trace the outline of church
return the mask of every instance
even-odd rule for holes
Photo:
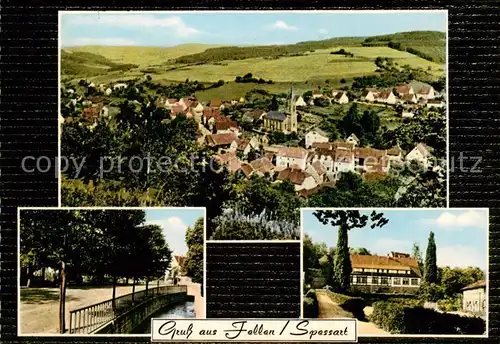
[[[270,111],[264,116],[263,121],[264,121],[263,126],[266,129],[270,131],[278,131],[286,133],[297,132],[297,117],[296,106],[294,100],[295,97],[293,92],[293,88],[291,88],[289,98],[287,102],[287,108],[284,110],[276,110]]]

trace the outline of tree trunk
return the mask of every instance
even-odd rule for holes
[[[134,276],[133,281],[132,296],[132,304],[134,304],[135,300],[134,301],[135,295],[135,290],[136,280]]]
[[[66,279],[65,264],[63,261],[61,264],[60,278],[60,282],[59,301],[60,299],[59,308],[59,333],[62,334],[65,332],[65,307],[66,285]]]
[[[127,276],[126,281],[126,285],[130,284],[129,283],[129,279]]]
[[[117,277],[113,276],[113,282],[112,280],[113,285],[112,290],[112,307],[114,313],[116,310],[116,278]]]
[[[27,271],[27,288],[29,288],[31,283],[33,272],[32,274],[31,264],[28,264]]]
[[[45,283],[45,278],[46,280],[45,274],[46,276],[46,269],[44,266],[41,271],[41,277],[42,283]]]

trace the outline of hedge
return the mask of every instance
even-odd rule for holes
[[[365,315],[364,314],[364,309],[366,306],[366,302],[363,298],[346,295],[332,292],[328,291],[328,294],[332,300],[338,304],[341,308],[351,313],[358,319],[364,319]]]
[[[306,294],[303,300],[303,317],[306,318],[318,318],[319,314],[319,308],[315,291],[311,289]]]
[[[463,317],[455,314],[443,313],[434,310],[421,307],[409,307],[398,303],[390,302],[381,301],[373,303],[373,312],[370,316],[370,320],[379,327],[393,334],[483,334],[485,330],[485,321],[477,317]]]

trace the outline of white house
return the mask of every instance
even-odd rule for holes
[[[125,89],[129,86],[125,83],[118,83],[114,85],[113,84],[113,89]]]
[[[112,89],[108,87],[105,91],[104,93],[108,96],[112,94]]]
[[[376,89],[366,89],[362,94],[361,98],[362,100],[370,102],[374,102],[378,94],[378,91],[374,90]]]
[[[297,168],[288,167],[278,172],[277,180],[281,181],[288,180],[294,184],[295,190],[297,192],[304,190],[309,190],[313,189],[318,185],[314,177],[310,174],[302,170]]]
[[[288,167],[297,166],[301,168],[299,169],[305,170],[307,161],[308,151],[301,147],[284,147],[279,149],[276,155],[276,165],[278,169],[284,169]]]
[[[318,89],[314,89],[312,92],[312,98],[315,99],[317,98],[322,97],[322,92]]]
[[[418,143],[415,148],[406,155],[405,159],[408,163],[409,162],[414,160],[420,163],[425,167],[428,167],[429,161],[428,163],[428,159],[430,155],[430,153],[428,149],[423,143]]]
[[[306,148],[310,148],[314,142],[328,142],[329,139],[327,133],[326,133],[322,130],[318,128],[317,128],[308,132],[305,136],[305,144]]]
[[[379,102],[385,103],[388,104],[396,104],[397,99],[396,98],[392,91],[385,91],[378,93],[378,94],[375,99]]]
[[[417,94],[417,98],[420,99],[430,100],[435,98],[435,92],[432,86],[424,86],[422,87],[421,87]]]
[[[359,145],[360,141],[354,133],[352,133],[346,140],[346,142],[351,144],[355,146]]]
[[[406,95],[412,95],[415,93],[413,87],[410,85],[400,85],[395,87],[396,91],[396,92],[399,96]]]
[[[349,102],[349,100],[346,92],[339,92],[333,97],[333,101],[336,103],[341,104],[345,104]]]
[[[429,108],[442,108],[446,105],[445,104],[443,101],[439,100],[436,100],[430,99],[432,100],[428,100],[426,105],[428,109]]]
[[[403,111],[402,114],[402,118],[412,118],[414,117],[414,113],[407,111]]]
[[[484,280],[473,283],[467,286],[462,289],[463,293],[463,311],[475,315],[484,316],[486,313],[486,304],[487,300],[486,289],[486,282]]]
[[[295,100],[294,105],[297,107],[306,106],[307,104],[304,100],[302,96],[297,96]]]

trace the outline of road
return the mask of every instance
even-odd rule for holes
[[[335,310],[338,306],[328,295],[325,290],[316,290],[316,294],[318,302],[319,310],[319,318],[337,318],[341,317]],[[371,322],[363,321],[358,320],[357,324],[358,328],[358,335],[390,335],[389,333],[377,327]]]
[[[58,334],[58,319],[59,309],[58,288],[24,288],[21,290],[22,300],[20,306],[20,332],[23,334]],[[69,311],[75,309],[87,306],[107,300],[112,298],[112,286],[106,286],[104,287],[68,287],[66,295],[66,328],[69,324]],[[195,311],[197,317],[204,317],[205,311],[205,304],[200,292],[201,290],[200,284],[194,284],[187,280],[181,280],[179,284],[186,284],[188,287],[188,295],[195,295]],[[118,286],[116,289],[116,297],[128,294],[132,292],[132,285],[128,286]],[[145,290],[145,285],[136,285],[135,291]],[[152,282],[149,286],[151,288],[156,287],[156,283]]]

